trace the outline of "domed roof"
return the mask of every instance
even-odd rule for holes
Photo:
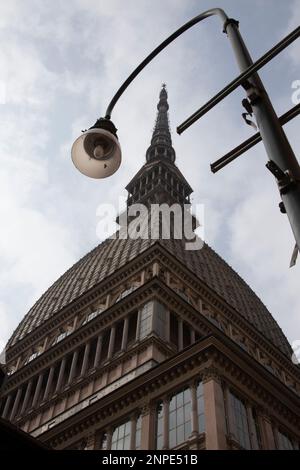
[[[270,313],[252,290],[232,268],[205,243],[201,250],[185,250],[185,241],[177,239],[161,240],[141,239],[128,239],[111,238],[103,242],[81,259],[54,283],[33,306],[14,332],[8,343],[8,347],[12,346],[51,317],[130,261],[156,243],[161,245],[179,260],[201,280],[219,295],[240,314],[256,327],[268,339],[285,354],[291,355],[291,348],[284,334]],[[180,171],[175,164],[175,152],[172,143],[169,125],[167,95],[164,84],[160,94],[156,122],[151,143],[154,154],[134,177],[127,187],[129,194],[133,191],[135,202],[144,201],[148,196],[148,203],[154,194],[161,194],[164,202],[165,192],[159,192],[159,185],[173,198],[174,202],[185,204],[192,190]],[[157,178],[152,170],[156,165],[158,171],[160,166],[164,166],[165,174],[159,172]],[[151,169],[151,182],[147,185],[147,173]],[[170,147],[174,158],[168,158]]]
[[[268,310],[252,290],[234,270],[217,254],[206,244],[199,250],[186,251],[183,240],[146,240],[138,239],[134,240],[129,239],[108,239],[99,245],[81,259],[56,281],[41,297],[30,310],[19,325],[8,342],[8,347],[12,346],[59,311],[140,254],[145,251],[156,243],[161,245],[173,255],[200,279],[220,296],[241,315],[245,318],[270,340],[286,355],[291,354],[291,348],[284,334]]]

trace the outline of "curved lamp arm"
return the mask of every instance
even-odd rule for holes
[[[182,26],[165,40],[149,54],[129,76],[124,82],[118,90],[110,102],[106,111],[105,118],[109,120],[114,107],[117,102],[123,93],[130,84],[135,78],[146,66],[156,56],[173,41],[187,30],[196,24],[205,19],[209,17],[214,15],[218,15],[224,23],[229,19],[223,9],[217,8],[213,8],[202,13],[198,15],[186,23]]]

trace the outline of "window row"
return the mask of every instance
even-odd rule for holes
[[[167,341],[173,345],[178,351],[192,344],[200,339],[200,334],[194,330],[192,326],[183,321],[176,315],[172,312],[169,312],[164,305],[155,300],[146,303],[135,315],[130,317],[130,324],[128,330],[129,337],[127,343],[133,342],[136,339],[142,340],[150,334],[154,333],[162,339]],[[125,322],[122,320],[116,324],[116,336],[114,353],[121,349],[122,343],[122,335],[124,334]],[[62,331],[58,335],[53,341],[52,345],[57,344],[63,340],[73,332],[73,328],[70,324]],[[25,360],[24,365],[29,363],[43,353],[42,346],[33,351]],[[98,309],[88,314],[83,323],[84,325],[100,314],[104,310],[101,308]],[[110,333],[108,329],[104,341],[104,346],[108,346]],[[135,288],[131,288],[120,294],[119,301],[124,295],[128,295]]]
[[[56,345],[63,340],[68,336],[75,331],[74,321],[73,321],[60,328],[60,329],[56,336],[52,338],[49,342],[47,347]],[[91,321],[108,308],[105,304],[101,304],[98,308],[87,314],[80,323],[76,325],[76,330],[80,326],[84,325]],[[26,358],[21,361],[20,365],[23,366],[27,365],[29,363],[44,352],[44,343],[34,347],[31,351]],[[115,303],[121,300],[135,290],[139,286],[135,283],[127,287],[118,294],[114,300],[114,304]],[[13,374],[17,369],[14,365],[8,370],[8,375]]]
[[[262,439],[260,425],[258,417],[255,408],[247,405],[245,401],[234,393],[230,391],[229,396],[229,404],[230,410],[226,410],[231,417],[229,425],[231,435],[232,435],[236,442],[244,449],[262,449]],[[286,433],[280,429],[274,429],[272,428],[274,440],[277,449],[282,450],[290,450],[298,448],[297,444],[293,444],[292,438]]]

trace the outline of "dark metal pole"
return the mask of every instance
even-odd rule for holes
[[[194,123],[219,103],[236,89],[240,86],[246,83],[247,79],[260,69],[265,65],[300,36],[300,27],[298,27],[290,33],[245,70],[237,77],[233,80],[224,88],[220,91],[204,105],[177,127],[177,133],[180,134],[190,127]]]
[[[260,132],[258,132],[252,136],[233,149],[225,155],[220,158],[211,164],[211,170],[214,174],[217,172],[240,156],[241,155],[254,146],[262,140]],[[280,124],[284,125],[295,117],[300,114],[300,104],[297,104],[292,108],[281,116],[279,118]]]
[[[300,168],[297,160],[285,134],[262,82],[256,72],[248,79],[250,87],[247,90],[248,97],[251,103],[257,123],[269,160],[275,163],[279,170],[276,177],[283,203],[291,225],[298,248],[300,248]],[[225,30],[233,48],[241,73],[253,64],[252,60],[238,29],[238,22],[234,20],[228,20],[225,24]]]

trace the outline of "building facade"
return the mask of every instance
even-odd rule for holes
[[[169,239],[129,239],[112,238],[103,242],[72,267],[52,285],[31,309],[13,334],[7,345],[7,378],[1,390],[1,416],[54,449],[194,449],[298,449],[300,441],[300,370],[291,360],[292,351],[281,329],[263,304],[240,276],[206,244],[199,250],[186,250],[184,241],[173,236]],[[146,162],[128,185],[128,208],[134,203],[153,204],[188,204],[192,189],[176,165],[169,127],[167,91],[163,85],[159,99],[157,116],[150,147],[146,153]]]

